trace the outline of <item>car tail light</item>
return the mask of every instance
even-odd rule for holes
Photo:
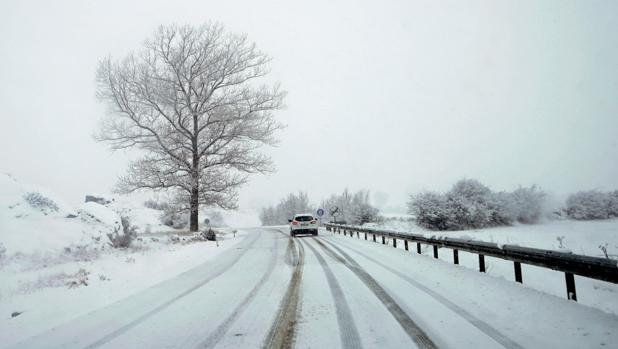
[[[292,221],[292,225],[297,225],[300,223],[297,221]]]

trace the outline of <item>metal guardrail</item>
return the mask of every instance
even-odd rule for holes
[[[439,247],[453,249],[454,264],[459,264],[459,250],[477,254],[479,258],[479,270],[485,273],[485,255],[514,262],[515,281],[523,283],[521,263],[527,264],[564,272],[568,299],[577,301],[574,275],[577,275],[613,283],[618,283],[618,261],[612,259],[600,258],[555,251],[524,247],[513,245],[501,245],[480,241],[446,237],[442,238],[426,237],[421,235],[404,233],[392,231],[371,229],[354,226],[326,223],[325,226],[328,231],[336,232],[353,237],[355,233],[360,239],[360,233],[364,233],[364,239],[368,240],[368,234],[372,236],[373,241],[377,243],[376,236],[381,237],[382,244],[386,244],[386,238],[392,238],[393,246],[397,248],[397,239],[403,241],[405,250],[409,249],[408,242],[415,242],[417,246],[417,253],[421,254],[421,244],[432,245],[434,258],[438,258],[438,251]]]

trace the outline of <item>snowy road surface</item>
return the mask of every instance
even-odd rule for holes
[[[284,229],[264,228],[250,231],[244,240],[215,259],[137,294],[17,344],[17,348],[246,348],[272,347],[325,348],[551,348],[613,347],[618,341],[618,317],[505,280],[423,256],[358,239],[346,238],[320,230],[320,237],[290,238]]]

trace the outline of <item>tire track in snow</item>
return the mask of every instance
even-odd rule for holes
[[[361,267],[352,258],[346,255],[344,259],[327,246],[318,238],[313,237],[314,241],[328,254],[335,259],[340,262],[353,272],[383,304],[400,325],[413,342],[420,348],[434,349],[438,347],[435,344],[427,335],[408,315],[384,289],[378,284],[376,280]]]
[[[422,284],[416,281],[404,274],[389,266],[382,263],[352,247],[343,245],[330,239],[322,238],[325,241],[338,250],[341,254],[345,256],[345,254],[337,245],[348,249],[396,275],[416,288],[424,292],[441,303],[454,312],[459,315],[482,332],[506,348],[515,349],[523,349],[523,347],[503,334],[487,323],[468,312],[456,304]]]
[[[205,285],[222,274],[236,264],[241,257],[251,248],[261,235],[261,232],[256,235],[244,249],[228,263],[222,266],[213,274],[202,280],[180,294],[172,298],[149,311],[125,325],[106,335],[85,347],[86,349],[97,348],[129,330],[152,316],[161,311],[180,299],[186,296]]]
[[[319,262],[327,278],[331,294],[333,298],[336,310],[337,319],[340,332],[340,338],[343,348],[363,348],[358,331],[351,313],[350,309],[340,285],[332,271],[320,253],[309,243],[306,244],[312,251],[316,258]]]
[[[288,288],[281,302],[278,313],[273,322],[263,344],[263,348],[291,348],[292,346],[295,334],[299,308],[299,299],[300,287],[304,263],[304,248],[302,243],[294,238],[289,238],[288,249],[294,261],[294,268]],[[298,245],[298,252],[295,246]]]
[[[234,310],[231,315],[226,318],[204,341],[197,346],[199,348],[213,348],[222,339],[236,319],[244,312],[246,308],[255,297],[262,287],[270,277],[275,268],[277,257],[278,247],[280,239],[275,238],[275,242],[274,247],[271,251],[271,256],[270,256],[266,271],[261,278],[253,288],[245,297]]]

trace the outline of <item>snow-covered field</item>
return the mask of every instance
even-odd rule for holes
[[[618,219],[590,221],[560,220],[547,220],[539,224],[531,225],[517,224],[512,226],[460,231],[430,231],[417,226],[413,221],[390,219],[381,224],[368,224],[367,227],[413,233],[429,237],[456,237],[497,243],[498,245],[508,244],[561,251],[598,257],[606,257],[600,246],[605,247],[610,258],[618,259]]]
[[[403,232],[410,232],[428,237],[456,237],[496,243],[500,245],[508,244],[567,252],[605,258],[605,255],[600,246],[606,247],[609,258],[618,259],[618,219],[593,221],[549,220],[537,225],[520,225],[474,230],[441,232],[425,230],[417,226],[411,221],[393,219],[379,225],[372,225],[372,228],[393,230]],[[609,313],[618,314],[618,285],[606,282],[576,276],[576,286],[579,303],[599,309]],[[523,279],[524,287],[528,287],[561,297],[566,297],[564,273],[522,264]],[[513,263],[496,258],[486,257],[487,275],[514,281]],[[460,265],[473,269],[478,270],[478,259],[477,255],[460,251],[459,256]],[[454,263],[452,250],[443,248],[439,250],[439,259],[446,263]],[[433,256],[433,251],[430,246],[423,245],[422,253],[427,256]],[[410,245],[410,249],[414,254],[417,247]],[[401,243],[398,248],[403,248]]]

